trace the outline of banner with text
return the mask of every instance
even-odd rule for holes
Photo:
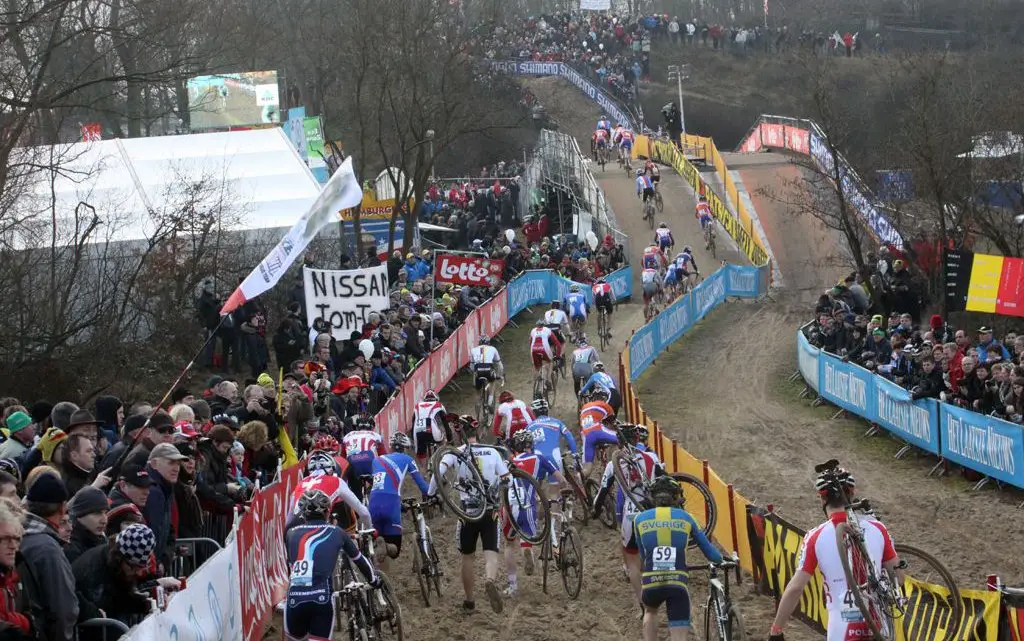
[[[316,319],[324,319],[330,326],[332,335],[337,341],[348,340],[352,331],[361,331],[370,312],[386,310],[390,304],[388,292],[389,287],[386,264],[375,267],[352,270],[303,269],[306,308],[310,329]]]
[[[798,368],[807,385],[817,393],[819,390],[818,369],[819,349],[811,345],[802,331],[798,330],[797,334],[798,364]]]
[[[435,282],[473,286],[489,286],[501,279],[504,269],[504,260],[495,260],[481,256],[445,254],[438,253],[436,257],[434,273]]]
[[[941,447],[940,454],[946,459],[996,479],[1024,488],[1024,430],[1018,425],[943,403],[940,410]]]

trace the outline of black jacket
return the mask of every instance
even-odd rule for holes
[[[199,444],[200,459],[198,463],[198,475],[196,487],[196,493],[204,510],[221,514],[230,514],[233,510],[235,503],[229,494],[227,485],[230,481],[228,474],[228,466],[226,456],[217,451],[213,442],[208,439],[203,439]]]
[[[120,620],[132,625],[131,616],[149,613],[150,605],[147,597],[136,592],[136,585],[120,575],[119,562],[110,559],[109,546],[104,545],[92,548],[80,556],[72,566],[81,612],[80,621],[101,616],[100,609],[107,617]]]
[[[77,492],[90,483],[90,473],[83,470],[69,461],[65,461],[61,466],[60,472],[69,496],[74,496]]]
[[[202,536],[203,520],[203,511],[197,493],[197,489],[195,484],[183,482],[188,474],[183,469],[179,476],[179,480],[174,486],[174,499],[177,509],[178,518],[176,538],[197,538]]]
[[[93,547],[106,545],[106,537],[96,535],[90,532],[84,527],[76,519],[72,531],[69,542],[65,547],[64,552],[69,562],[73,564],[81,555]]]
[[[172,519],[172,509],[174,501],[173,485],[167,481],[150,465],[147,470],[150,477],[156,481],[150,489],[146,504],[142,511],[147,523],[154,533],[156,540],[154,551],[157,561],[168,568],[173,544]]]
[[[42,638],[48,641],[73,641],[79,614],[79,607],[71,565],[63,553],[62,546],[56,530],[46,520],[29,513],[25,519],[25,529],[20,552],[22,559],[17,565],[18,573],[22,577],[35,619],[40,628]]]

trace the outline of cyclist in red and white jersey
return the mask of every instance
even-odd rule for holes
[[[337,463],[327,451],[314,451],[306,462],[306,476],[293,491],[290,524],[294,523],[299,512],[298,507],[299,498],[307,491],[316,489],[324,492],[331,500],[332,512],[338,521],[338,525],[344,529],[350,528],[355,522],[349,523],[351,516],[344,510],[337,510],[343,503],[357,515],[363,527],[372,527],[371,515],[368,510],[351,489],[345,479],[338,475]]]
[[[663,270],[667,265],[667,260],[657,244],[652,244],[645,248],[642,259],[642,268],[647,269]]]
[[[873,634],[849,591],[845,572],[839,555],[836,535],[838,525],[847,521],[846,501],[852,500],[855,490],[855,479],[841,467],[824,472],[817,477],[816,487],[828,520],[807,533],[804,538],[795,575],[786,587],[778,605],[776,617],[770,631],[769,641],[784,641],[784,626],[799,603],[805,587],[812,579],[816,568],[822,572],[828,618],[827,641],[861,641],[872,638]],[[874,517],[858,514],[858,519],[870,560],[879,576],[883,566],[896,572],[901,585],[903,578],[897,554],[887,528]],[[837,475],[842,479],[843,493],[836,491],[834,482]]]
[[[426,459],[431,446],[438,446],[446,441],[449,431],[446,418],[447,413],[437,394],[434,390],[428,390],[424,393],[423,400],[416,404],[412,419],[413,426],[411,434],[416,458],[422,464]]]
[[[599,128],[594,133],[592,137],[592,147],[595,152],[600,149],[607,148],[609,145],[609,133],[604,129]]]
[[[516,399],[510,391],[504,391],[499,397],[499,405],[495,412],[492,429],[494,436],[508,442],[516,432],[525,428],[535,417],[527,405],[521,400]]]
[[[656,188],[660,180],[660,170],[656,163],[649,159],[645,162],[644,169],[645,174],[649,176]]]
[[[663,253],[663,257],[667,257],[674,245],[674,238],[666,222],[659,222],[659,227],[655,230],[654,242]]]
[[[713,214],[706,197],[701,194],[695,208],[695,216],[699,221],[703,230],[713,219]]]
[[[356,429],[349,431],[343,436],[341,454],[349,461],[354,478],[367,477],[372,477],[373,471],[373,459],[387,452],[382,435],[376,431],[373,420],[368,417],[360,416],[356,421]],[[362,499],[363,491],[361,481],[353,489],[358,496]]]
[[[541,368],[546,367],[550,370],[550,365],[561,353],[562,345],[557,336],[545,323],[543,318],[536,321],[536,325],[530,334],[530,349],[535,372],[535,379],[541,376]]]

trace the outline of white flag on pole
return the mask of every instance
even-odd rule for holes
[[[341,165],[328,181],[309,210],[305,213],[231,295],[220,310],[222,315],[229,313],[243,304],[267,291],[277,284],[282,275],[319,232],[336,219],[339,211],[357,206],[362,201],[362,190],[354,174],[350,156]]]

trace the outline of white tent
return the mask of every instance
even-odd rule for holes
[[[58,242],[74,242],[76,220],[79,229],[95,215],[100,225],[91,237],[93,241],[150,239],[160,221],[185,208],[206,212],[218,212],[223,230],[249,230],[290,226],[312,203],[321,187],[279,127],[256,130],[113,140],[21,149],[22,159],[47,168],[26,173],[25,184],[14,207],[19,215],[38,224],[30,226],[48,243],[54,217],[63,223],[58,225]],[[24,246],[34,240],[24,237],[15,243]]]
[[[1024,153],[1024,136],[1010,131],[993,132],[977,135],[972,138],[973,150],[956,155],[959,158],[968,158],[985,159],[1002,158]]]

